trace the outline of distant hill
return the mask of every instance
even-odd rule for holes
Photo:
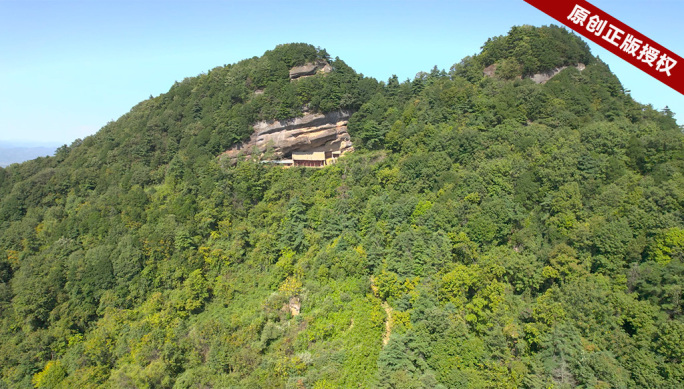
[[[19,163],[39,157],[49,156],[53,155],[58,146],[47,146],[43,145],[39,146],[19,145],[13,144],[9,142],[0,142],[0,167],[5,167],[15,163]]]
[[[173,83],[168,92],[141,102],[96,134],[57,149],[53,156],[0,168],[0,389],[9,388],[600,388],[681,388],[684,376],[684,136],[671,115],[634,101],[605,63],[592,56],[583,40],[563,28],[522,26],[486,42],[481,53],[465,58],[448,69],[430,69],[411,80],[377,80],[364,76],[322,49],[304,43],[284,44],[257,56]],[[292,156],[292,168],[279,164]],[[328,158],[326,152],[345,154]]]

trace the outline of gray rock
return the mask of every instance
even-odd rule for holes
[[[531,79],[538,84],[543,84],[547,82],[552,78],[563,70],[567,68],[566,66],[556,68],[547,70],[547,71],[535,74],[529,77]],[[496,72],[497,64],[492,64],[484,69],[483,75],[489,77],[495,77]],[[579,63],[575,66],[579,71],[583,71],[586,67],[586,64]],[[516,78],[520,79],[521,75]]]
[[[540,84],[544,84],[552,78],[563,70],[567,68],[567,66],[562,66],[564,67],[560,67],[548,70],[545,72],[535,74],[530,77],[535,83]],[[586,67],[584,64],[580,63],[574,66],[580,71],[584,70]]]
[[[303,65],[294,67],[289,71],[289,76],[291,80],[314,75],[318,73],[328,73],[332,71],[332,68],[330,64],[323,60],[319,60],[314,63],[307,63]]]
[[[264,121],[256,123],[253,127],[254,131],[249,140],[235,146],[224,153],[224,158],[228,158],[233,164],[241,156],[260,159],[267,153],[275,158],[285,158],[291,155],[293,151],[337,151],[344,152],[354,150],[347,129],[348,120],[351,114],[345,111],[337,111],[325,114],[308,114],[301,117],[280,121]]]

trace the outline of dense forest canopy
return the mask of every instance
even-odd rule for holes
[[[669,111],[660,112],[634,101],[604,63],[592,56],[584,42],[562,28],[521,26],[485,43],[481,53],[464,59],[448,70],[433,69],[401,83],[395,76],[385,82],[365,77],[323,50],[303,43],[282,45],[259,56],[175,83],[167,93],[144,101],[94,135],[59,148],[55,155],[0,169],[0,388],[513,388],[677,388],[684,380],[684,135]],[[341,109],[353,111],[348,128],[357,151],[322,169],[280,168],[245,159],[233,166],[217,156],[251,134],[255,121],[292,118],[307,112],[329,112]],[[318,60],[329,61],[332,72],[290,81],[289,68]],[[576,63],[586,64],[584,71],[570,66],[542,85],[527,78],[530,74]],[[497,63],[494,77],[483,76],[484,68]]]
[[[489,66],[497,62],[501,65],[520,71],[516,75],[529,75],[554,68],[579,64],[591,64],[594,60],[586,43],[562,27],[552,26],[541,28],[526,25],[512,28],[508,35],[496,37],[488,40],[482,48],[481,59],[485,66]]]

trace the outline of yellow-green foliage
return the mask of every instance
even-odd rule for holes
[[[41,388],[51,389],[59,387],[61,382],[66,376],[66,371],[59,360],[55,361],[48,361],[42,371],[34,375],[32,381],[36,388],[43,389]]]
[[[382,82],[363,76],[322,50],[306,44],[282,45],[264,54],[175,83],[168,93],[146,100],[93,136],[58,149],[56,155],[0,169],[0,388],[460,388],[679,387],[684,380],[682,333],[684,261],[684,135],[669,111],[659,112],[633,101],[604,63],[591,57],[580,39],[559,28],[523,26],[485,43],[482,53],[455,64],[449,71],[434,68],[402,83],[396,76]],[[348,128],[356,150],[323,169],[281,168],[246,159],[233,165],[220,154],[251,135],[254,121],[294,118],[306,109],[314,112],[351,111]],[[289,68],[318,60],[330,62],[333,72],[289,82]],[[579,62],[588,65],[581,72],[571,65],[543,85],[517,76]],[[483,77],[484,66],[498,63],[500,77]]]
[[[674,257],[680,261],[684,261],[684,229],[675,227],[666,231],[656,238],[655,244],[652,253],[653,260],[662,265],[667,265]]]

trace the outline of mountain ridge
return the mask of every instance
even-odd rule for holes
[[[684,192],[684,136],[671,115],[634,102],[605,64],[591,55],[583,41],[563,28],[522,26],[484,43],[482,52],[456,63],[449,71],[434,68],[402,83],[395,76],[383,82],[363,76],[324,50],[304,43],[281,45],[263,54],[175,83],[168,92],[142,102],[92,136],[58,148],[54,155],[0,169],[0,387],[313,388],[352,387],[676,387],[683,379]],[[254,124],[349,111],[346,129],[356,150],[323,169],[283,169],[246,158],[230,163],[220,155],[254,135]],[[307,77],[292,78],[292,68],[326,62],[330,72],[300,69]],[[569,65],[541,85],[526,76]],[[497,64],[493,77],[485,76],[484,68]]]

